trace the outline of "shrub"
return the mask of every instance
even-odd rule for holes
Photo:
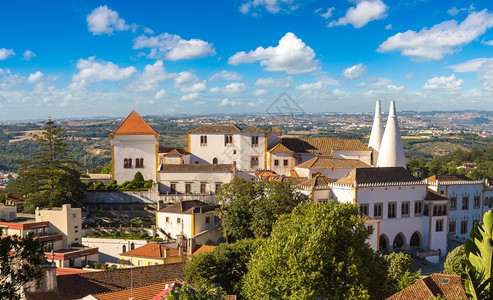
[[[106,263],[105,264],[104,263],[102,267],[104,270],[108,270],[109,269],[109,265]]]
[[[117,268],[117,266],[115,265],[111,265],[110,269],[112,270],[116,270]]]
[[[139,237],[144,239],[145,238],[149,237],[149,236],[148,232],[144,232],[140,234]]]
[[[96,262],[94,265],[95,269],[101,269],[102,265],[100,262]]]
[[[137,172],[134,176],[134,177],[133,181],[136,182],[143,182],[145,181],[143,176],[141,172]]]
[[[148,182],[147,182],[143,185],[145,186],[143,187],[148,189],[152,187],[152,183]]]
[[[90,181],[86,181],[85,184],[85,185],[87,189],[91,188],[94,184],[94,183]]]
[[[94,189],[96,190],[100,190],[104,189],[104,184],[100,181],[99,181],[94,185]]]

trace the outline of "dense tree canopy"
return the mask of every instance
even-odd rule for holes
[[[282,215],[290,212],[300,203],[307,200],[308,198],[294,189],[290,184],[273,181],[259,181],[252,183],[240,178],[236,178],[231,182],[221,187],[216,197],[216,201],[222,205],[216,212],[222,219],[222,228],[224,233],[234,239],[239,239],[269,236],[275,221]]]
[[[25,197],[26,202],[24,209],[27,212],[33,212],[36,207],[48,207],[59,206],[65,203],[69,203],[79,207],[85,198],[85,186],[80,181],[80,174],[74,167],[75,163],[71,159],[67,151],[67,137],[62,128],[54,124],[53,120],[48,120],[43,128],[44,130],[41,136],[36,136],[35,139],[39,147],[37,152],[33,155],[31,160],[25,161],[21,164],[21,171],[18,179],[14,180],[8,187],[8,191],[14,194]]]
[[[446,260],[444,264],[444,273],[447,274],[459,275],[459,276],[464,272],[464,268],[463,264],[467,257],[464,251],[464,245],[460,245],[453,250],[447,254]]]
[[[24,284],[41,279],[42,275],[41,270],[35,266],[39,265],[44,254],[42,248],[41,243],[33,239],[33,235],[29,234],[26,238],[19,238],[16,236],[8,237],[0,239],[0,299],[20,299],[19,292]],[[0,228],[0,236],[2,230]]]

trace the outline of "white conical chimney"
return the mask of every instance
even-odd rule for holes
[[[396,167],[400,166],[406,168],[406,163],[404,151],[397,118],[396,113],[395,102],[391,101],[388,119],[387,123],[380,147],[380,149],[377,163],[377,167]]]
[[[383,124],[381,116],[381,102],[379,99],[376,103],[374,120],[369,142],[369,147],[373,150],[373,154],[372,165],[376,165],[377,161],[384,132]]]

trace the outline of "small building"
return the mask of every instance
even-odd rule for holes
[[[310,202],[313,203],[324,202],[328,202],[331,197],[331,193],[330,184],[334,182],[331,178],[319,173],[314,176],[314,177],[307,180],[303,182],[298,185],[296,185],[296,189],[310,198]]]
[[[120,259],[128,261],[130,265],[137,266],[150,266],[154,265],[171,263],[182,262],[186,260],[186,254],[180,246],[178,250],[166,246],[161,244],[154,243],[150,243],[145,245],[126,252],[120,254]]]
[[[312,178],[315,174],[320,173],[335,180],[337,180],[341,178],[347,174],[355,168],[371,167],[372,166],[360,160],[356,159],[348,159],[336,158],[324,156],[317,156],[303,163],[296,165],[294,169],[300,177],[305,177]]]
[[[386,299],[389,300],[406,300],[410,299],[417,300],[422,300],[437,299],[440,295],[443,299],[454,300],[458,300],[467,299],[464,289],[461,282],[461,277],[457,275],[441,274],[435,273],[421,279],[415,283]]]

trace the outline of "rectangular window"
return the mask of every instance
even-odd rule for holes
[[[225,137],[225,146],[233,146],[233,135],[229,134],[226,134]]]
[[[463,220],[461,223],[461,234],[466,234],[467,232],[467,222],[468,224],[467,220]]]
[[[206,217],[205,219],[205,223],[208,224],[210,223],[210,217]]]
[[[186,183],[185,186],[185,190],[186,194],[191,194],[192,192],[192,184],[190,183]]]
[[[455,221],[450,221],[449,224],[449,233],[451,233],[455,234],[456,230],[456,225]]]
[[[259,162],[259,157],[257,156],[251,156],[251,169],[254,169],[258,168]]]
[[[372,234],[373,232],[373,226],[372,225],[368,225],[367,228]]]
[[[433,216],[442,216],[446,215],[446,205],[434,205],[433,208]]]
[[[73,213],[73,218],[76,218],[77,216],[77,214],[75,213]]]
[[[258,145],[259,137],[257,136],[252,136],[251,139],[251,146],[254,147],[258,147]]]
[[[78,230],[73,231],[76,233],[78,233]]]
[[[78,227],[78,225],[74,226],[74,229],[77,229]],[[43,227],[43,229],[44,229],[44,228]]]
[[[201,183],[200,186],[200,192],[201,194],[205,194],[206,192],[206,183]]]
[[[469,202],[469,196],[466,195],[462,197],[462,210],[468,210]]]
[[[215,183],[215,190],[216,194],[217,192],[220,188],[221,187],[221,183]]]
[[[360,213],[361,213],[368,216],[369,205],[367,204],[360,204],[359,207]]]
[[[171,194],[175,194],[176,192],[176,183],[171,183],[170,186],[170,192]]]
[[[436,220],[436,232],[442,232],[443,230],[443,220]]]
[[[288,166],[288,161],[289,160],[285,159],[283,161],[283,166]]]
[[[200,146],[207,146],[207,136],[203,135],[205,136],[200,136]]]
[[[415,216],[422,215],[423,209],[423,201],[416,201],[415,203],[415,207],[414,212]]]
[[[452,210],[456,210],[457,206],[457,196],[452,196],[450,199],[450,209]]]
[[[383,204],[381,203],[376,203],[374,206],[374,218],[382,218],[382,216]]]
[[[423,215],[428,216],[429,216],[429,205],[424,205],[424,208]]]
[[[474,198],[474,208],[479,208],[480,206],[480,195],[475,195]]]
[[[181,218],[177,218],[177,224],[181,224]]]
[[[169,223],[169,217],[166,217],[165,220],[166,223]]]
[[[396,216],[396,203],[394,202],[390,203],[388,203],[388,218],[395,218]]]
[[[274,166],[279,166],[279,161],[280,160],[276,159],[274,161]]]
[[[408,201],[404,202],[402,202],[401,207],[401,217],[409,217],[409,210],[410,202]]]

